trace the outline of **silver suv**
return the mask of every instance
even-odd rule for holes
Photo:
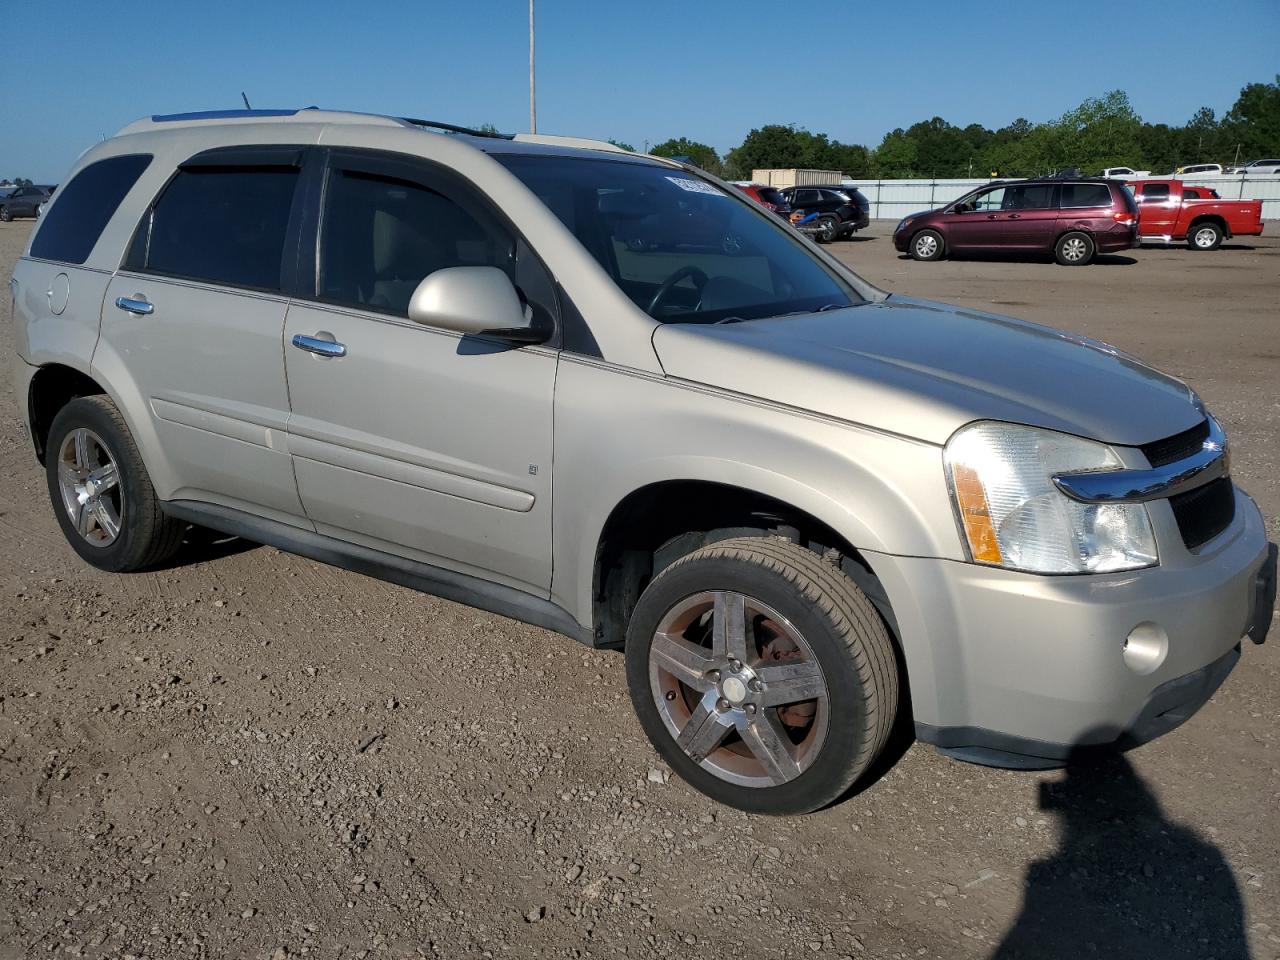
[[[881,752],[897,720],[951,756],[987,764],[1049,768],[1079,745],[1134,745],[1173,728],[1203,704],[1238,660],[1244,636],[1262,641],[1274,601],[1275,560],[1255,504],[1231,484],[1223,432],[1187,386],[1106,345],[1020,321],[883,293],[738,192],[691,167],[586,141],[530,136],[502,137],[388,117],[305,110],[150,117],[89,150],[51,203],[13,277],[20,405],[60,524],[78,555],[105,571],[131,571],[169,559],[191,523],[241,536],[553,629],[593,646],[623,648],[634,707],[655,748],[689,783],[726,804],[777,814],[812,810],[845,794]]]

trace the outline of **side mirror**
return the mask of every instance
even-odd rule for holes
[[[506,274],[495,266],[441,268],[426,276],[412,294],[408,307],[408,316],[412,321],[469,335],[482,334],[509,341],[523,343],[544,342],[548,336],[533,329],[531,314],[527,315],[515,288]]]

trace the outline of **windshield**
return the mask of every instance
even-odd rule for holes
[[[655,319],[666,322],[703,323],[756,319],[862,303],[857,291],[818,260],[770,213],[682,170],[647,163],[523,155],[495,156],[554,212],[630,299]]]

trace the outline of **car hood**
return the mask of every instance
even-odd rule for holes
[[[666,324],[656,329],[653,343],[665,374],[942,445],[957,428],[976,419],[990,419],[1034,425],[1120,445],[1140,445],[1195,427],[1204,415],[1197,396],[1184,384],[1099,341],[1007,317],[894,295],[884,301],[818,313],[718,325]]]

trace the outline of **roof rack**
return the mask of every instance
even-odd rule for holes
[[[420,127],[443,130],[449,132],[479,137],[509,140],[515,139],[515,135],[475,129],[443,122],[404,117],[400,119],[409,124]]]

